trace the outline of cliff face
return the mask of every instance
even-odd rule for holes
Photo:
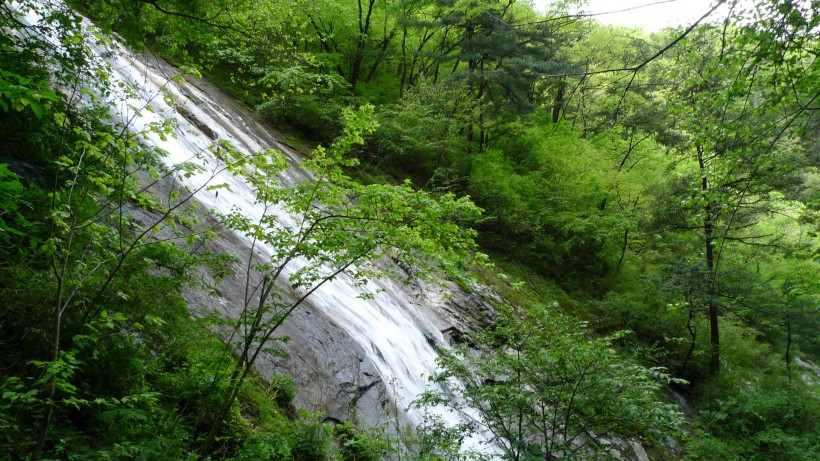
[[[278,332],[277,336],[289,338],[286,342],[276,342],[271,345],[287,353],[287,358],[265,352],[256,362],[257,368],[263,377],[270,379],[276,372],[292,377],[297,390],[296,407],[307,411],[323,413],[328,419],[337,420],[356,419],[366,424],[404,425],[403,419],[396,421],[396,414],[402,414],[408,404],[402,381],[385,379],[365,349],[340,322],[325,310],[308,303],[288,318]],[[401,287],[406,300],[405,309],[412,312],[426,341],[434,348],[447,347],[449,340],[478,325],[478,319],[491,313],[491,307],[477,294],[467,294],[450,283],[446,288],[418,285]],[[214,311],[226,318],[238,317],[245,289],[244,267],[238,264],[233,268],[237,273],[217,284],[217,294],[201,289],[187,289],[184,294],[195,315],[205,315]],[[208,245],[212,251],[241,257],[248,252],[245,243],[231,234],[222,234]],[[414,358],[409,356],[407,363],[412,363]]]
[[[417,424],[421,416],[415,411],[406,412],[407,405],[427,386],[427,376],[435,372],[436,351],[463,333],[479,326],[492,317],[492,306],[486,301],[494,295],[476,284],[469,294],[452,283],[434,284],[417,281],[409,285],[378,280],[365,287],[356,287],[342,276],[313,295],[283,323],[274,336],[288,339],[274,341],[271,345],[285,354],[264,353],[256,360],[256,367],[263,377],[270,379],[276,372],[291,376],[297,389],[296,407],[313,412],[321,412],[330,420],[356,419],[364,424],[387,425],[394,428]],[[292,167],[281,178],[286,185],[305,176],[297,167],[302,154],[281,142],[281,134],[260,124],[252,114],[214,85],[202,79],[187,76],[184,82],[172,83],[171,79],[178,71],[155,57],[133,56],[121,48],[120,53],[132,66],[146,83],[157,82],[175,95],[164,116],[177,117],[180,128],[176,136],[184,140],[169,147],[176,149],[191,145],[202,145],[219,140],[227,140],[248,153],[271,147],[284,153]],[[214,285],[217,289],[189,288],[184,294],[195,317],[216,314],[229,320],[240,317],[247,286],[258,283],[258,274],[247,274],[250,242],[242,236],[222,229],[206,248],[216,254],[229,255],[243,262],[233,264],[232,275],[216,283],[205,273],[200,274],[205,286]],[[252,199],[227,193],[213,194],[203,191],[196,198],[206,206],[198,210],[205,226],[220,228],[205,215],[209,208],[224,209],[235,206],[250,210],[254,205]],[[169,179],[155,192],[161,197],[179,184]],[[257,249],[252,256],[255,260],[265,257],[265,249]],[[374,296],[370,300],[359,299],[362,289]],[[170,151],[173,157],[187,158],[187,153]],[[241,189],[243,184],[234,184],[231,189]]]
[[[355,415],[369,424],[381,424],[387,421],[385,409],[391,405],[391,400],[382,378],[362,347],[331,319],[321,311],[308,304],[298,310],[278,329],[277,338],[288,338],[286,342],[271,340],[271,346],[283,351],[288,356],[284,357],[264,352],[256,362],[256,366],[263,378],[270,379],[277,373],[284,374],[292,378],[296,388],[296,407],[312,412],[323,412],[327,418],[342,420],[350,419]],[[184,294],[194,315],[201,316],[215,313],[226,318],[235,319],[240,315],[246,280],[242,263],[232,268],[236,273],[217,284],[217,292],[213,293],[208,290],[192,288],[187,289]],[[247,256],[248,249],[246,243],[232,234],[223,233],[209,244],[210,250],[240,258]]]

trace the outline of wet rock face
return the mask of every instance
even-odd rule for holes
[[[293,314],[284,324],[282,333],[290,338],[284,349],[288,354],[289,358],[262,357],[256,365],[263,376],[269,376],[273,373],[282,373],[291,376],[297,388],[296,407],[313,412],[320,412],[333,419],[344,420],[358,419],[369,424],[381,424],[386,422],[385,410],[390,403],[386,387],[373,364],[361,348],[329,319],[309,307]]]
[[[177,107],[177,111],[187,120],[198,129],[206,136],[211,140],[214,141],[218,140],[218,135],[207,125],[203,123],[191,113],[188,109],[183,106],[179,106],[181,107]]]
[[[297,409],[322,413],[330,421],[357,419],[367,424],[380,425],[387,422],[386,410],[392,403],[386,386],[375,365],[362,348],[333,318],[310,304],[309,299],[293,313],[277,330],[267,345],[283,353],[264,352],[256,359],[255,366],[263,378],[270,380],[278,373],[291,377],[297,391],[294,402]],[[203,208],[187,207],[186,212],[199,214],[202,229],[215,229],[218,235],[201,249],[235,258],[237,262],[230,264],[231,275],[217,282],[202,269],[196,276],[202,283],[187,287],[183,293],[193,316],[201,318],[214,315],[227,319],[238,319],[242,313],[247,285],[253,286],[260,281],[257,273],[246,274],[250,253],[249,244],[233,232],[222,229]],[[264,146],[280,147],[292,165],[298,163],[298,154],[278,144],[281,135],[257,122],[251,114],[209,82],[191,78],[188,83],[218,101],[217,109],[190,99],[178,101],[174,110],[212,141],[219,138],[217,127],[211,127],[197,117],[200,111],[206,111],[216,119],[226,121],[219,129],[229,128],[231,134],[252,151]],[[159,217],[144,210],[132,208],[127,211],[135,227],[149,228]],[[155,57],[142,57],[144,63],[163,75],[175,75],[179,72]],[[164,180],[153,187],[156,197],[167,197],[173,188],[179,187],[178,181]],[[171,238],[169,231],[161,229],[153,235],[157,239]],[[224,338],[239,343],[239,338],[230,339],[229,331],[216,329]],[[193,92],[186,88],[183,92],[187,98],[193,98]]]
[[[270,380],[276,373],[288,375],[293,379],[297,391],[295,402],[297,408],[324,414],[330,421],[356,420],[368,425],[387,425],[396,431],[395,413],[410,402],[393,402],[389,387],[361,346],[327,315],[308,302],[294,312],[277,331],[275,338],[288,338],[270,343],[285,353],[286,357],[263,352],[257,360],[256,367],[263,377]],[[449,346],[434,329],[444,333],[444,338],[451,343],[465,333],[486,324],[492,316],[492,308],[487,300],[492,295],[489,291],[466,293],[450,283],[442,287],[428,284],[424,286],[410,285],[403,287],[418,316],[415,323],[427,326],[426,338],[436,348]],[[216,295],[204,289],[187,289],[184,294],[194,314],[200,316],[215,314],[225,318],[238,318],[245,289],[246,278],[243,272],[247,263],[236,263],[232,268],[236,274],[216,284]],[[208,244],[208,249],[216,253],[231,255],[240,260],[247,259],[248,251],[242,241],[234,235],[226,232]]]
[[[309,300],[297,309],[276,332],[275,337],[289,339],[270,344],[285,353],[286,358],[279,354],[261,354],[255,364],[261,375],[269,379],[276,373],[288,375],[293,379],[297,392],[295,402],[297,408],[324,413],[329,420],[355,419],[365,424],[380,425],[388,422],[387,409],[395,430],[397,411],[411,402],[394,402],[391,396],[402,383],[388,383],[378,370],[377,362],[390,352],[376,347],[374,337],[369,345],[360,338],[353,338],[341,320],[335,319],[333,306],[314,307]],[[413,318],[413,324],[421,330],[428,344],[435,348],[446,347],[452,339],[486,323],[492,309],[477,291],[472,294],[464,293],[453,284],[442,287],[418,284],[400,287],[400,299],[407,304],[395,306]],[[190,99],[181,99],[176,108],[180,115],[211,140],[216,139],[218,130],[225,129],[251,151],[263,146],[279,148],[294,166],[299,161],[299,154],[283,144],[281,135],[261,125],[243,108],[208,82],[189,78],[190,87],[182,92]],[[237,263],[231,268],[235,274],[215,284],[202,273],[207,285],[215,285],[215,290],[190,288],[185,295],[194,316],[215,315],[235,320],[241,315],[247,277],[244,272],[248,263]],[[217,239],[208,243],[207,249],[214,253],[233,256],[240,261],[247,261],[249,251],[247,242],[230,232],[221,232]],[[197,116],[205,110],[216,120],[230,121],[218,127],[208,126]],[[194,99],[195,88],[219,103],[217,108]],[[158,60],[151,66],[158,66],[169,76],[175,72]],[[364,351],[369,346],[371,357]],[[252,275],[250,283],[255,283]]]
[[[364,350],[326,315],[307,303],[295,311],[277,330],[268,346],[283,351],[285,356],[264,352],[257,359],[255,365],[262,377],[271,381],[275,374],[283,374],[292,378],[297,391],[295,401],[296,408],[321,413],[330,420],[350,420],[356,418],[368,424],[379,425],[387,422],[386,409],[391,403],[387,388]],[[235,319],[241,314],[247,278],[244,273],[245,263],[236,263],[232,268],[235,273],[216,284],[216,294],[204,289],[190,288],[183,293],[194,315],[201,316],[216,314],[224,318]],[[240,260],[248,258],[249,249],[232,233],[224,233],[208,244],[208,249],[217,253],[235,256]],[[250,283],[255,283],[252,274]]]
[[[410,285],[405,287],[409,299],[415,299],[414,303],[419,311],[427,313],[429,324],[437,329],[444,337],[448,344],[431,344],[435,347],[444,347],[466,341],[465,335],[470,332],[491,325],[496,317],[493,304],[501,302],[500,298],[488,287],[475,283],[470,284],[465,291],[453,282],[446,282],[439,284],[420,281],[414,285]],[[428,335],[428,339],[432,342],[432,335]]]

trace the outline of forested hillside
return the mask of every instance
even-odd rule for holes
[[[582,0],[555,1],[544,14],[524,0],[71,0],[68,5],[25,0],[0,5],[0,459],[173,459],[300,460],[611,459],[623,454],[619,443],[640,442],[649,459],[724,460],[815,460],[820,452],[820,147],[820,2],[780,0],[720,0],[693,25],[651,33],[599,23],[583,14]],[[310,295],[344,271],[360,286],[380,277],[454,281],[467,292],[480,282],[497,293],[481,330],[457,334],[451,348],[440,348],[438,385],[408,404],[420,409],[447,407],[469,416],[453,426],[433,414],[407,432],[299,412],[292,402],[297,390],[285,375],[267,382],[253,370],[255,359],[275,347],[278,328]],[[209,149],[221,169],[243,177],[266,211],[260,218],[197,211],[196,193],[171,178],[215,174],[187,161],[170,167],[146,139],[172,136],[174,120],[155,122],[139,132],[110,114],[112,93],[127,92],[91,51],[111,42],[114,33],[135,50],[161,56],[187,75],[212,80],[307,154],[306,175],[292,184],[279,180],[289,158],[270,150],[249,157],[217,138]],[[239,265],[248,267],[248,288],[238,321],[191,315],[182,293],[191,287],[207,291]],[[222,227],[272,248],[270,260],[241,260],[211,251],[208,245]],[[293,228],[281,228],[274,205],[300,217]],[[465,442],[478,434],[494,448],[479,450]],[[79,13],[91,19],[101,32],[83,28]],[[224,184],[202,186],[218,193]]]

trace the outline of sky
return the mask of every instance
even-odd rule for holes
[[[708,11],[713,0],[587,0],[590,13],[595,14],[594,18],[599,22],[627,26],[641,26],[648,31],[656,31],[664,27],[690,24],[699,18]],[[533,0],[537,9],[544,9],[552,0]],[[607,14],[599,14],[627,9],[622,12]]]

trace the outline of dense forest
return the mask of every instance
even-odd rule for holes
[[[602,24],[585,14],[583,0],[554,1],[544,13],[525,0],[75,0],[1,2],[0,8],[0,459],[450,460],[473,459],[535,460],[616,459],[617,440],[639,441],[649,459],[722,460],[815,460],[820,452],[820,156],[820,2],[784,0],[719,0],[694,24],[654,32]],[[379,277],[406,278],[406,271],[432,283],[446,278],[467,292],[485,284],[493,291],[493,316],[440,352],[440,373],[410,406],[446,408],[469,416],[451,425],[432,412],[416,428],[374,427],[358,420],[328,422],[293,405],[298,390],[286,375],[263,377],[253,368],[258,356],[276,348],[278,328],[318,289],[345,271],[357,285]],[[305,154],[304,178],[282,181],[289,159],[274,150],[248,156],[218,139],[210,149],[221,169],[243,177],[266,211],[277,206],[298,217],[296,226],[282,226],[272,211],[258,219],[201,209],[195,193],[172,179],[212,173],[188,161],[170,167],[145,139],[173,136],[175,120],[158,121],[138,130],[111,116],[110,94],[131,91],[100,64],[94,50],[118,39],[139,52],[157,54],[181,71],[177,79],[205,78],[220,86]],[[198,314],[182,295],[188,289],[212,290],[238,266],[247,266],[249,290],[236,320]],[[224,228],[272,248],[269,260],[242,259],[210,250],[208,244]],[[492,450],[467,443],[480,434]],[[153,186],[172,183],[159,194]]]

